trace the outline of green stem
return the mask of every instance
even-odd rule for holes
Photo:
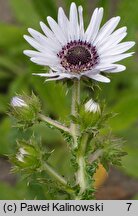
[[[83,192],[87,189],[86,169],[85,154],[88,141],[89,136],[87,135],[89,134],[85,134],[82,136],[80,144],[78,142],[78,137],[80,137],[80,129],[78,124],[73,122],[72,124],[71,122],[71,133],[74,141],[73,144],[73,148],[77,148],[76,159],[76,161],[78,165],[78,169],[76,175],[76,184],[78,184],[80,188],[79,195],[74,199],[81,199],[81,196]],[[74,83],[72,91],[72,105],[71,114],[77,118],[78,116],[78,106],[80,103],[80,81],[78,80],[74,80]]]
[[[77,108],[78,110],[77,106],[80,102],[80,81],[78,80],[74,80],[74,82],[72,92],[72,101],[71,110],[71,114],[76,117],[77,117],[78,113]],[[74,146],[72,147],[76,148],[78,145],[77,139],[79,135],[79,125],[73,122],[72,121],[70,129],[71,131],[72,136],[74,140]]]
[[[77,174],[76,175],[78,185],[79,183],[80,189],[79,195],[81,198],[82,193],[85,192],[86,188],[87,190],[87,179],[86,174],[87,176],[86,171],[86,166],[85,157],[86,149],[88,142],[89,136],[88,134],[84,134],[81,140],[81,141],[78,151],[77,158],[77,162],[79,167],[78,168]],[[79,197],[78,198],[79,200]]]
[[[94,152],[92,152],[94,153],[90,155],[89,160],[88,160],[90,164],[94,162],[96,160],[101,156],[102,156],[104,152],[103,149],[98,149]]]
[[[64,125],[59,122],[52,119],[48,117],[43,115],[44,114],[39,114],[39,119],[46,122],[51,125],[55,127],[68,133],[70,133],[70,129]]]
[[[70,188],[66,180],[52,167],[47,163],[44,163],[42,166],[42,170],[46,171],[48,174],[50,176],[57,182],[61,184],[61,185],[67,193],[68,193],[74,197],[74,192],[72,188]]]

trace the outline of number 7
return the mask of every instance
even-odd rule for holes
[[[125,203],[129,206],[128,207],[127,211],[129,211],[132,204],[133,203]]]

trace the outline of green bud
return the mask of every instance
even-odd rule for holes
[[[27,127],[31,126],[36,122],[38,121],[38,114],[40,113],[41,109],[41,107],[39,99],[33,94],[30,97],[25,95],[21,95],[13,97],[11,101],[11,115],[14,116],[19,124],[18,126]]]
[[[79,114],[77,120],[78,118],[78,123],[80,126],[81,131],[84,132],[84,131],[86,132],[90,132],[90,134],[93,130],[97,129],[97,123],[101,117],[100,107],[99,104],[94,103],[92,100],[89,100],[85,105],[81,105],[79,108]]]
[[[34,146],[30,143],[28,143],[24,141],[18,141],[18,147],[16,155],[15,154],[14,161],[15,165],[21,168],[29,168],[31,167],[33,169],[38,168],[40,165],[40,152],[37,148],[37,147]]]

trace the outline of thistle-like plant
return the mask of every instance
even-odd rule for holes
[[[115,17],[111,19],[100,28],[103,15],[103,8],[96,8],[91,18],[90,23],[85,31],[83,19],[83,9],[80,5],[77,10],[75,3],[72,3],[70,8],[69,19],[66,16],[63,9],[59,7],[57,23],[52,17],[46,17],[50,28],[41,21],[40,25],[44,34],[42,34],[30,28],[28,30],[32,37],[24,35],[24,38],[38,51],[30,50],[25,50],[23,53],[29,56],[31,61],[50,68],[49,72],[38,74],[33,74],[39,76],[46,77],[46,81],[56,80],[60,80],[67,83],[71,82],[72,95],[70,121],[68,125],[66,125],[42,114],[42,110],[39,99],[33,94],[29,97],[25,95],[20,95],[13,98],[11,102],[12,113],[16,118],[18,123],[17,125],[26,129],[43,120],[49,127],[53,127],[59,130],[62,134],[67,143],[70,150],[70,162],[73,168],[73,174],[71,179],[67,179],[60,174],[56,170],[49,162],[49,158],[53,152],[46,151],[41,143],[37,143],[34,136],[29,141],[23,140],[18,140],[18,146],[16,156],[10,156],[15,165],[14,170],[23,172],[32,177],[36,173],[40,174],[38,180],[41,184],[46,183],[48,191],[54,199],[58,193],[62,191],[65,195],[65,199],[90,199],[94,198],[95,186],[95,180],[94,176],[100,163],[108,170],[110,164],[117,165],[121,165],[121,157],[125,155],[122,149],[121,140],[113,138],[107,124],[109,119],[113,117],[113,114],[107,112],[104,103],[97,102],[90,98],[82,101],[81,96],[81,83],[85,83],[85,85],[90,86],[94,89],[95,81],[109,83],[110,79],[104,75],[107,73],[117,73],[125,70],[125,66],[115,63],[134,54],[125,52],[134,46],[135,42],[121,42],[127,34],[125,26],[115,31],[121,17]]]

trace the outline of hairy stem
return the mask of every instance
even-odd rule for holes
[[[86,168],[85,155],[88,139],[88,134],[84,134],[81,139],[80,143],[79,144],[78,138],[81,134],[80,133],[80,129],[78,124],[74,122],[72,122],[71,125],[71,132],[74,142],[73,141],[73,146],[74,150],[76,147],[77,151],[76,156],[76,161],[78,165],[78,169],[76,175],[76,184],[78,184],[80,188],[79,195],[74,199],[81,199],[81,197],[82,193],[86,190],[87,186],[86,172]],[[74,80],[74,83],[72,91],[72,105],[71,114],[76,117],[78,117],[78,106],[80,103],[80,81],[78,80]]]
[[[85,192],[86,188],[87,190],[87,185],[86,168],[85,155],[86,149],[88,142],[89,135],[88,134],[84,134],[81,140],[79,148],[78,147],[77,161],[79,168],[78,166],[78,170],[76,174],[77,182],[79,184],[80,188],[79,196],[81,197],[82,193]],[[79,200],[79,197],[78,198]]]
[[[71,114],[76,117],[77,117],[78,113],[77,108],[78,110],[77,106],[80,102],[80,81],[78,80],[74,80],[74,82],[72,92],[72,101],[71,110]],[[74,144],[73,147],[76,148],[78,144],[77,140],[79,133],[79,125],[73,122],[72,121],[70,129],[71,131],[72,136],[74,140]]]
[[[101,156],[103,155],[103,149],[98,149],[94,152],[92,153],[94,154],[91,154],[88,161],[90,162],[88,163],[92,163],[96,160]]]
[[[70,188],[66,180],[52,167],[47,163],[44,163],[42,166],[42,170],[46,171],[50,177],[51,177],[57,182],[60,184],[61,184],[61,185],[68,194],[72,195],[73,198],[74,196],[74,192],[72,188]]]
[[[52,119],[48,117],[43,115],[44,114],[39,114],[39,119],[46,122],[51,125],[55,127],[68,133],[70,133],[70,129],[64,125],[59,122]]]

